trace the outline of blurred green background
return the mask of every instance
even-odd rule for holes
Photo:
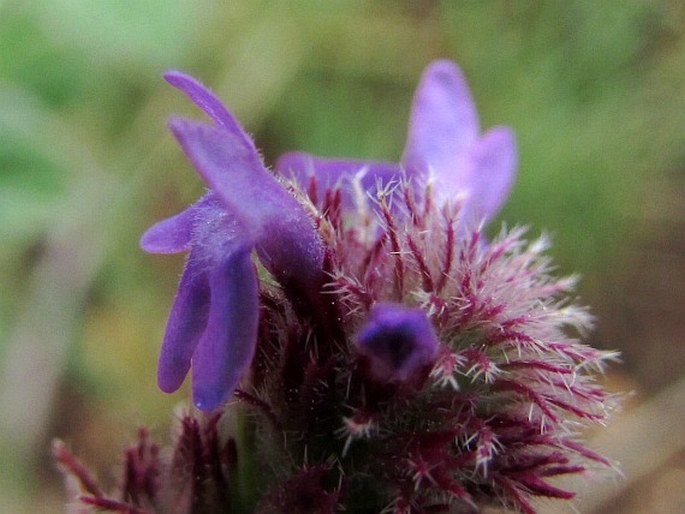
[[[296,148],[324,155],[397,160],[403,148],[411,97],[421,71],[431,59],[447,57],[459,63],[468,77],[485,128],[504,123],[516,129],[520,153],[519,178],[500,220],[551,232],[555,242],[552,252],[562,273],[579,272],[585,277],[579,294],[601,317],[593,344],[623,350],[628,383],[648,395],[679,377],[685,367],[682,337],[685,276],[684,224],[685,116],[685,8],[680,0],[475,1],[305,0],[284,2],[257,0],[210,1],[106,0],[0,1],[0,512],[61,512],[64,501],[61,481],[48,457],[51,437],[62,437],[111,484],[120,448],[143,423],[164,440],[174,407],[187,399],[187,390],[168,397],[156,389],[156,357],[183,256],[150,256],[139,251],[137,239],[149,224],[179,210],[202,194],[202,185],[164,127],[171,113],[202,117],[183,96],[162,82],[161,72],[172,67],[189,71],[214,89],[252,133],[269,164],[282,152]]]

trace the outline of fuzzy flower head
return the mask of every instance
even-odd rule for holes
[[[456,202],[463,203],[459,220],[461,225],[491,220],[502,206],[514,181],[518,158],[514,133],[509,127],[494,127],[481,136],[478,115],[473,99],[461,70],[452,61],[442,60],[431,63],[425,71],[414,96],[405,148],[400,163],[322,158],[299,152],[288,153],[279,158],[276,167],[284,176],[293,176],[303,186],[314,184],[318,199],[323,197],[322,190],[337,185],[341,187],[344,202],[348,202],[352,193],[351,184],[355,174],[362,172],[361,187],[375,195],[402,176],[416,185],[415,193],[421,195],[427,183],[432,183],[435,199],[438,203]]]
[[[188,76],[173,71],[165,77],[211,117],[213,125],[173,118],[169,127],[210,190],[187,210],[150,228],[141,241],[144,250],[161,253],[190,251],[170,316],[159,362],[159,386],[167,392],[178,388],[191,367],[195,405],[208,412],[237,397],[253,415],[256,441],[244,456],[265,470],[254,500],[255,512],[338,512],[473,512],[488,504],[534,513],[534,496],[569,499],[574,494],[550,483],[547,479],[610,463],[581,444],[579,428],[607,419],[611,397],[596,383],[596,374],[612,354],[587,347],[579,339],[592,325],[588,312],[567,299],[575,279],[553,277],[545,237],[527,243],[524,229],[506,230],[489,242],[480,230],[499,210],[513,182],[517,160],[512,130],[500,126],[481,135],[473,101],[460,70],[450,61],[437,61],[427,68],[415,94],[405,151],[399,163],[320,158],[301,153],[286,154],[278,162],[276,176],[266,170],[249,136],[210,91]]]

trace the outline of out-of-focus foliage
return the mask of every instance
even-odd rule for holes
[[[141,254],[137,247],[138,235],[152,222],[177,211],[200,194],[201,185],[164,128],[171,112],[199,117],[159,76],[171,66],[188,70],[216,90],[256,138],[269,163],[282,151],[300,149],[321,154],[397,160],[403,146],[411,94],[422,69],[432,58],[450,57],[464,68],[486,128],[496,124],[513,125],[519,139],[521,162],[519,179],[501,219],[554,233],[554,252],[565,271],[582,271],[588,296],[601,291],[603,274],[620,266],[639,219],[647,188],[662,176],[683,169],[685,141],[685,9],[678,0],[628,0],[548,2],[482,1],[270,1],[192,2],[151,0],[90,2],[85,0],[21,1],[0,1],[0,436],[0,450],[17,468],[1,465],[3,482],[28,483],[28,497],[35,493],[50,434],[73,440],[95,467],[111,458],[138,422],[165,430],[172,405],[188,396],[186,392],[168,398],[155,388],[155,357],[182,260]]]

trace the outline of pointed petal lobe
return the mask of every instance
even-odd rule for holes
[[[258,226],[265,215],[274,214],[281,209],[281,202],[285,198],[295,201],[264,167],[258,154],[240,143],[239,139],[232,133],[198,122],[173,117],[169,123],[171,130],[203,179],[221,199],[228,211],[243,219],[253,226]]]
[[[180,213],[155,224],[146,231],[141,238],[140,245],[143,250],[150,253],[163,254],[177,253],[190,249],[194,226],[198,217],[206,207],[210,206],[216,202],[215,196],[211,191],[194,204]]]
[[[206,274],[198,264],[191,252],[182,276],[174,303],[171,310],[160,354],[158,366],[158,384],[161,390],[168,393],[173,392],[179,388],[190,368],[191,358],[203,332],[206,324],[209,309],[210,295]]]
[[[472,187],[471,194],[465,208],[474,221],[478,222],[483,219],[490,221],[497,213],[507,198],[515,178],[518,161],[516,140],[513,131],[507,127],[495,127],[487,132],[474,147],[472,155],[473,169]]]
[[[191,207],[178,214],[156,223],[148,229],[146,231],[141,238],[140,243],[141,248],[148,253],[161,254],[168,254],[181,252],[189,249],[192,235],[192,231],[194,220],[193,209]]]
[[[470,146],[476,141],[479,131],[478,117],[474,102],[462,71],[453,63],[446,60],[432,62],[425,71],[415,94],[410,119],[408,137],[402,162],[410,172],[424,174],[431,170],[439,181],[441,187],[449,187],[448,197],[465,186],[464,179],[460,174],[460,163]]]
[[[246,146],[256,151],[253,141],[245,132],[238,122],[230,112],[223,104],[208,88],[192,77],[180,71],[173,70],[164,74],[164,78],[168,83],[186,94],[189,98],[192,101],[220,126],[237,136]]]
[[[259,313],[257,274],[250,257],[251,247],[246,243],[227,256],[225,260],[210,271],[209,283],[211,291],[211,304],[205,331],[201,338],[193,356],[193,396],[196,407],[204,411],[209,411],[219,406],[228,399],[237,386],[252,361],[256,345]]]

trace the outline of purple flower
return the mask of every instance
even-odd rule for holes
[[[385,382],[405,382],[433,363],[436,357],[439,343],[432,326],[423,309],[406,307],[401,305],[386,303],[377,303],[372,309],[368,320],[356,338],[356,344],[359,352],[371,361],[371,371],[376,378]]]
[[[547,480],[611,464],[581,443],[577,428],[606,421],[615,401],[597,382],[597,373],[614,354],[589,348],[580,339],[593,325],[589,313],[569,300],[576,280],[552,276],[545,238],[527,243],[522,229],[506,230],[485,245],[479,226],[493,218],[511,187],[517,162],[513,132],[500,126],[480,135],[475,107],[460,70],[451,62],[439,61],[428,66],[415,95],[406,148],[400,164],[321,159],[297,152],[282,157],[277,168],[293,180],[288,190],[266,170],[252,141],[221,103],[196,80],[175,71],[165,77],[212,117],[214,125],[173,118],[169,127],[211,190],[187,210],[150,228],[140,241],[145,250],[158,253],[190,251],[164,338],[159,365],[159,385],[165,392],[177,389],[192,366],[194,403],[204,411],[217,407],[234,393],[250,412],[256,437],[232,462],[265,470],[248,503],[260,512],[310,512],[315,505],[323,513],[391,511],[405,513],[471,511],[492,505],[534,514],[534,496],[569,499],[574,495]],[[221,473],[222,460],[212,459],[216,487],[232,487]],[[189,424],[187,434],[202,448],[196,425]],[[194,480],[195,472],[182,474],[180,482]],[[205,470],[207,460],[194,459]],[[211,498],[193,491],[193,498]]]
[[[508,127],[495,127],[481,136],[477,111],[465,79],[460,69],[452,61],[440,60],[429,65],[423,75],[414,97],[405,149],[399,164],[373,161],[359,161],[343,159],[326,159],[299,152],[288,153],[280,157],[275,167],[283,174],[293,176],[306,188],[312,176],[316,179],[318,198],[322,197],[322,191],[340,182],[348,204],[352,196],[351,179],[358,173],[362,173],[361,186],[372,193],[403,176],[421,186],[432,180],[435,199],[442,204],[448,201],[463,201],[460,224],[491,220],[501,207],[513,183],[517,165],[517,152],[514,133]]]
[[[323,247],[310,218],[301,206],[265,168],[253,142],[226,108],[202,85],[187,75],[173,71],[165,75],[166,80],[184,93],[213,119],[215,126],[177,118],[170,120],[169,127],[184,151],[211,189],[203,198],[183,212],[151,227],[141,238],[142,249],[154,253],[190,252],[169,319],[159,361],[158,382],[162,391],[171,392],[179,388],[191,366],[193,370],[193,392],[195,404],[202,410],[211,410],[227,399],[235,389],[254,357],[259,317],[257,272],[250,256],[254,249],[262,264],[292,296],[306,302],[318,294],[322,281]]]

